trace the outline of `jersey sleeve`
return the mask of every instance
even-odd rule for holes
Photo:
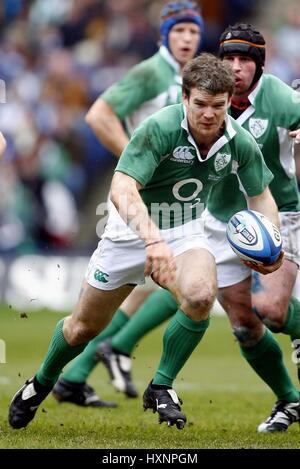
[[[295,130],[299,128],[300,128],[300,92],[299,92],[295,90],[291,90],[290,93],[290,98],[286,104],[287,108],[286,110],[288,121],[288,126],[289,130]]]
[[[168,153],[168,138],[164,134],[162,129],[154,119],[148,118],[134,133],[130,141],[124,150],[120,158],[117,166],[114,172],[122,172],[132,177],[144,186],[150,181],[154,173],[161,161],[161,155]]]
[[[300,128],[300,92],[299,92],[292,88],[287,84],[283,82],[278,78],[271,75],[269,78],[268,86],[270,87],[269,107],[271,111],[277,115],[277,120],[280,126],[286,129],[291,130],[295,130]]]
[[[125,75],[123,79],[113,85],[100,96],[112,109],[121,121],[127,116],[140,107],[144,102],[149,100],[154,97],[156,93],[155,84],[156,82],[154,70],[148,65],[148,66],[142,63],[136,66]]]
[[[263,156],[254,138],[246,131],[248,135],[246,139],[243,140],[243,144],[240,144],[237,149],[238,160],[236,173],[242,190],[247,196],[252,197],[261,194],[270,183],[274,177],[272,172],[269,170],[264,161]]]

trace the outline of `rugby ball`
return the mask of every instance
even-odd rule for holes
[[[279,230],[269,219],[259,212],[251,210],[242,210],[233,215],[227,224],[227,229],[226,233],[228,242],[233,250],[241,259],[250,261],[258,264],[269,265],[274,263],[279,256],[282,248],[282,240]]]

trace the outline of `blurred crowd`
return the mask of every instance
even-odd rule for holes
[[[96,139],[84,120],[85,113],[97,96],[126,72],[133,65],[157,51],[159,12],[165,1],[131,0],[2,0],[0,7],[0,129],[6,137],[8,146],[0,168],[0,253],[75,248],[78,244],[78,233],[86,228],[81,221],[92,191],[95,195],[94,200],[103,201],[102,186],[108,171],[115,163],[114,159]],[[206,24],[204,49],[215,52],[219,35],[227,24],[240,20],[258,22],[267,39],[267,69],[295,87],[300,89],[300,10],[296,1],[291,1],[280,14],[281,2],[273,2],[277,9],[268,14],[269,22],[262,26],[261,17],[267,9],[267,1],[263,5],[257,0],[221,0],[213,2],[204,0],[200,2]]]

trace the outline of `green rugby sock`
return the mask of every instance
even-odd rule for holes
[[[63,328],[64,318],[57,323],[45,358],[36,375],[37,381],[41,384],[48,387],[53,387],[57,380],[64,366],[75,357],[82,352],[86,345],[86,344],[75,346],[70,346],[65,339],[63,333]]]
[[[261,339],[254,347],[248,348],[240,346],[241,352],[244,357],[253,369],[272,390],[279,400],[282,400],[290,402],[295,402],[299,400],[299,393],[293,384],[290,378],[287,370],[284,364],[281,350],[277,342],[271,332],[267,328],[265,333]]]
[[[172,294],[168,290],[162,289],[158,289],[149,296],[130,320],[113,338],[111,344],[114,349],[123,354],[130,356],[135,346],[140,339],[150,331],[159,325],[177,312],[178,306],[176,301]]]
[[[118,309],[114,315],[111,321],[105,329],[101,333],[88,343],[84,351],[74,360],[63,374],[63,378],[71,382],[78,383],[85,383],[88,377],[99,361],[100,360],[95,359],[95,353],[96,349],[100,342],[101,342],[107,338],[112,336],[117,332],[122,329],[124,325],[128,322],[129,318],[121,309]]]
[[[200,321],[194,321],[187,316],[179,309],[169,323],[164,335],[163,342],[163,352],[159,366],[153,380],[153,384],[156,385],[172,386],[173,381],[188,359],[202,338],[209,324],[209,319]]]

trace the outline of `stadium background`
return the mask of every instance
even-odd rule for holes
[[[110,180],[116,161],[98,142],[84,121],[86,111],[101,92],[121,77],[133,65],[157,51],[159,13],[164,1],[130,0],[2,0],[0,7],[0,129],[6,137],[8,146],[0,166],[0,299],[4,306],[0,312],[0,333],[2,356],[0,360],[1,415],[0,428],[7,430],[5,415],[8,398],[27,374],[32,373],[42,356],[58,315],[70,310],[76,299],[88,259],[96,244],[104,220],[96,212],[97,205],[105,201]],[[252,22],[262,30],[267,42],[266,71],[273,73],[295,88],[300,90],[300,10],[297,1],[260,0],[201,0],[201,5],[205,23],[204,50],[216,52],[218,38],[225,26],[239,20]],[[254,395],[261,392],[270,406],[273,398],[240,361],[224,317],[218,318],[214,336],[201,347],[206,365],[205,386],[198,387],[197,358],[202,357],[199,351],[195,360],[185,368],[184,373],[190,385],[187,392],[214,393],[219,397],[223,390],[238,392],[238,379],[245,373],[242,390],[247,391],[249,383],[255,382]],[[148,337],[140,348],[145,352],[137,360],[137,382],[141,392],[151,375],[144,370],[143,359],[153,367],[158,360],[161,330]],[[8,433],[6,446],[23,447],[21,440],[14,444]],[[102,370],[103,393],[111,393]],[[213,363],[221,376],[209,376]],[[291,352],[286,342],[287,357],[292,370]],[[212,342],[217,338],[223,345],[217,350]],[[32,447],[46,447],[48,443],[34,442]],[[225,361],[229,371],[225,377],[222,372]],[[298,178],[300,186],[300,161],[297,157]],[[66,442],[60,439],[57,446],[66,447]],[[269,409],[266,405],[262,410],[262,418]],[[182,447],[193,444],[183,439]]]

